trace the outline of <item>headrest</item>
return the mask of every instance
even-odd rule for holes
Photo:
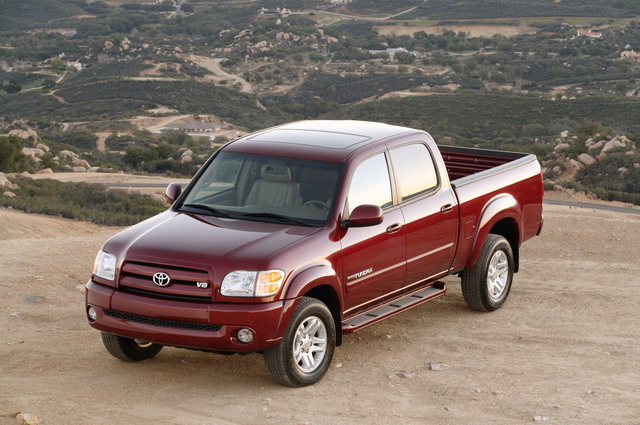
[[[275,182],[281,182],[286,183],[291,181],[291,174],[290,169],[286,165],[270,164],[264,164],[261,170],[261,178],[268,181]]]

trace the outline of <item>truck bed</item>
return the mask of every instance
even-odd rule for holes
[[[507,167],[500,167],[509,164],[508,167],[515,166],[520,162],[530,162],[532,154],[462,147],[443,145],[437,145],[440,151],[444,160],[451,184],[457,187],[461,186],[475,180],[486,176],[491,173],[486,173],[476,176],[476,174],[489,170],[493,170],[498,172]]]

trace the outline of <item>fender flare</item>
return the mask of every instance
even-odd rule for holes
[[[341,319],[344,306],[344,301],[341,282],[332,266],[324,264],[312,266],[296,274],[288,284],[284,291],[285,295],[283,298],[284,306],[274,338],[279,338],[283,336],[289,323],[302,296],[315,288],[323,286],[330,288],[337,303],[332,311],[334,318],[338,340],[340,340],[341,332]]]
[[[464,269],[468,270],[476,265],[485,241],[492,227],[501,220],[506,219],[511,219],[516,223],[517,233],[515,236],[516,246],[513,247],[515,252],[519,245],[520,237],[523,231],[522,226],[522,212],[520,206],[515,198],[509,194],[501,194],[490,200],[485,206],[478,221],[478,224],[470,254]]]

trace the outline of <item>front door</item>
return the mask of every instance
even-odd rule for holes
[[[405,265],[405,232],[403,216],[401,210],[393,206],[388,164],[384,153],[379,153],[365,160],[358,165],[351,180],[347,200],[347,207],[349,215],[358,205],[368,204],[380,206],[383,210],[384,218],[382,223],[374,226],[347,229],[341,241],[343,257],[342,278],[346,288],[345,300],[347,316],[374,304],[386,295],[401,288],[404,281]]]

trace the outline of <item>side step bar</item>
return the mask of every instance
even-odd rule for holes
[[[342,322],[342,328],[343,334],[351,333],[373,324],[384,319],[438,297],[444,295],[446,291],[446,287],[445,283],[437,281],[421,287],[411,292],[393,300],[384,305],[376,307],[374,309],[358,314],[357,316],[351,317]]]

